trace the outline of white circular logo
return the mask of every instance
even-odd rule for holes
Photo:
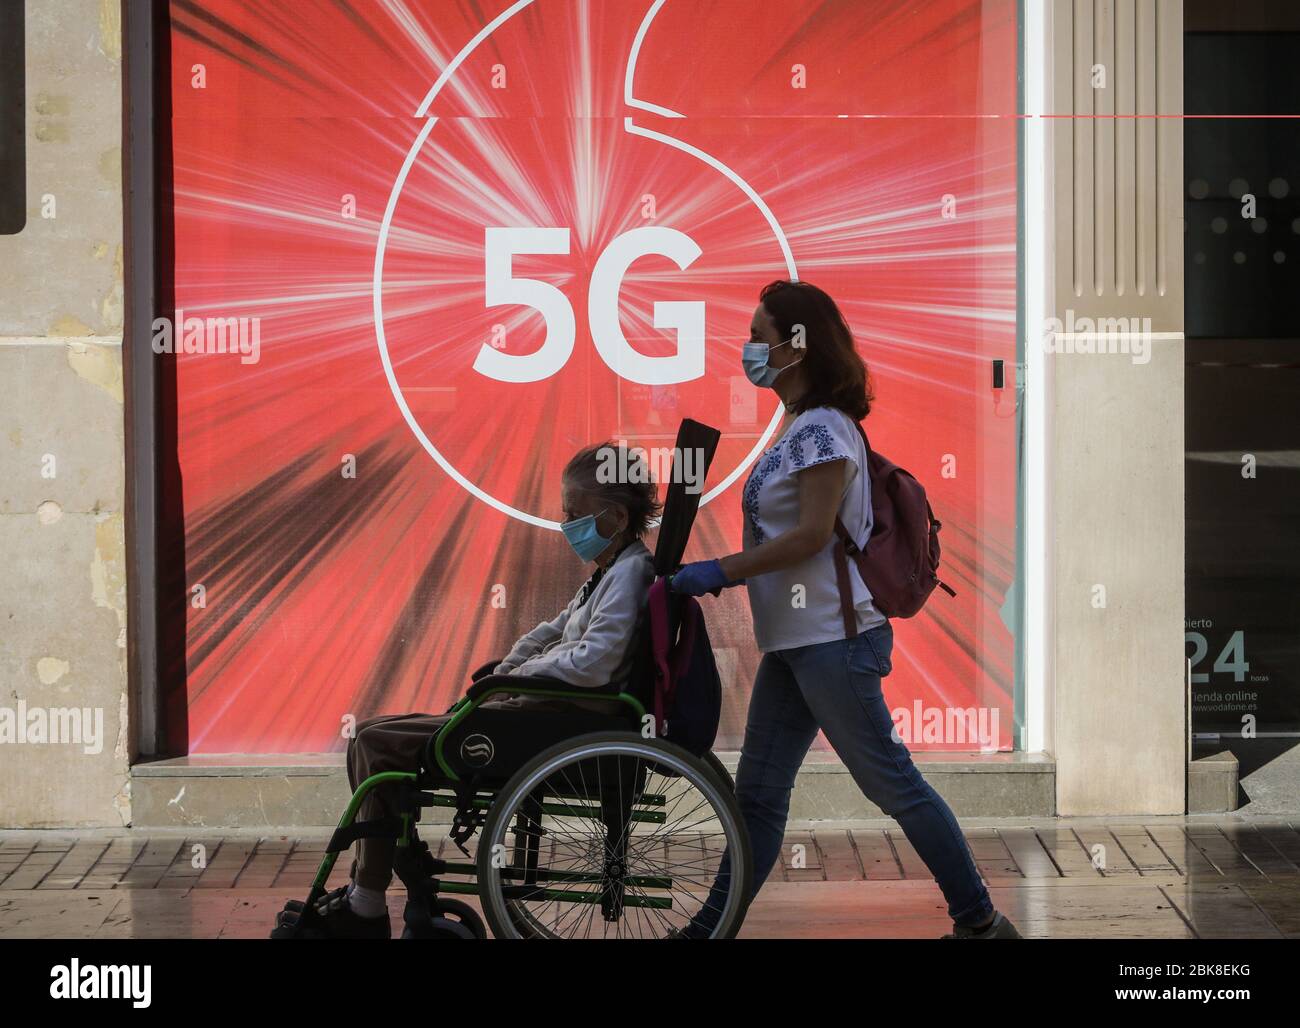
[[[494,755],[494,747],[492,741],[486,736],[482,734],[472,734],[463,740],[460,747],[460,754],[465,763],[470,767],[481,768],[492,762]]]
[[[630,348],[618,324],[618,295],[622,276],[636,258],[650,253],[668,257],[684,270],[702,251],[688,235],[671,229],[646,227],[623,233],[599,256],[587,301],[592,317],[592,341],[601,359],[624,380],[653,386],[701,377],[704,364],[704,301],[655,303],[653,326],[677,330],[678,353],[649,359]],[[533,355],[506,355],[483,345],[473,367],[485,377],[505,382],[535,382],[549,377],[565,364],[574,344],[573,311],[569,298],[550,284],[513,275],[509,265],[514,254],[567,254],[570,248],[568,227],[484,226],[486,268],[484,285],[488,306],[511,303],[534,307],[547,325],[546,343]],[[385,332],[382,292],[385,256],[397,204],[416,160],[438,120],[428,110],[457,69],[490,35],[535,0],[518,0],[490,22],[447,64],[414,114],[424,120],[393,184],[380,228],[375,257],[372,292],[376,339],[387,381],[402,416],[422,446],[454,481],[482,502],[514,518],[536,526],[559,531],[559,523],[519,509],[490,494],[460,472],[430,439],[409,406],[396,375]],[[708,166],[740,189],[766,222],[780,248],[790,280],[799,278],[788,241],[767,204],[737,172],[688,142],[638,124],[629,116],[624,119],[623,132],[676,150]],[[663,0],[649,8],[627,59],[624,93],[625,106],[676,119],[685,115],[633,97],[634,68],[647,31]],[[738,479],[764,449],[778,427],[783,411],[778,402],[771,418],[745,457],[700,500],[704,506]]]

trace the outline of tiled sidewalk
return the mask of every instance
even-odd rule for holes
[[[1030,937],[1300,937],[1300,820],[1221,818],[1155,818],[1106,822],[1047,819],[966,827],[965,834],[995,901]],[[264,937],[285,899],[306,893],[329,833],[319,831],[260,837],[244,833],[42,832],[0,831],[0,937]],[[781,863],[752,909],[743,934],[755,937],[934,937],[949,929],[942,898],[923,863],[897,827],[814,827],[788,833]],[[431,827],[425,836],[444,857],[460,854]],[[336,866],[330,884],[345,880],[349,861],[345,855]],[[395,915],[400,916],[402,890],[389,892]]]

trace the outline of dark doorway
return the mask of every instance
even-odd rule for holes
[[[1300,479],[1300,159],[1300,82],[1294,59],[1300,44],[1300,4],[1260,2],[1226,4],[1188,0],[1185,6],[1186,371],[1187,651],[1192,664],[1192,726],[1199,748],[1230,749],[1241,762],[1241,778],[1287,753],[1300,739]]]
[[[17,234],[26,225],[26,149],[25,40],[25,4],[20,0],[0,4],[0,234]]]

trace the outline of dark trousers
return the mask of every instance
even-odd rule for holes
[[[347,748],[347,767],[349,782],[354,792],[360,783],[372,775],[389,771],[410,772],[417,770],[422,749],[427,742],[452,716],[411,713],[402,715],[386,715],[361,721]],[[354,880],[362,887],[384,890],[392,881],[395,838],[360,839],[357,844],[358,854],[353,869]],[[381,785],[369,791],[357,814],[357,820],[370,820],[397,815],[395,791],[391,785]]]
[[[797,773],[820,728],[865,796],[896,821],[937,882],[947,902],[948,914],[956,924],[977,925],[987,921],[995,911],[969,848],[949,806],[918,772],[903,741],[897,736],[880,681],[892,671],[893,628],[887,621],[852,638],[769,652],[761,660],[749,706],[747,725],[736,780],[736,793],[750,836],[754,868],[751,899],[778,861]],[[729,855],[724,854],[711,896],[688,931],[693,935],[716,926],[729,885]]]

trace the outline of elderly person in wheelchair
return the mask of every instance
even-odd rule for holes
[[[743,917],[748,888],[748,843],[727,772],[708,749],[697,756],[655,735],[653,677],[647,610],[656,564],[643,539],[660,512],[655,483],[623,445],[610,442],[582,449],[567,465],[562,477],[563,533],[578,556],[596,569],[564,609],[520,638],[503,659],[479,669],[468,692],[445,714],[382,715],[361,722],[348,746],[347,767],[353,794],[306,901],[286,904],[271,937],[391,938],[386,892],[395,873],[407,888],[403,938],[482,938],[486,929],[475,908],[449,896],[476,893],[496,937],[677,937],[704,903],[728,846],[736,887],[724,900],[715,937],[734,935]],[[423,807],[452,808],[451,839],[460,848],[481,829],[475,862],[436,859],[418,836],[416,825]],[[324,887],[338,854],[356,842],[357,852],[348,884],[328,893]],[[625,470],[609,482],[608,467]]]

